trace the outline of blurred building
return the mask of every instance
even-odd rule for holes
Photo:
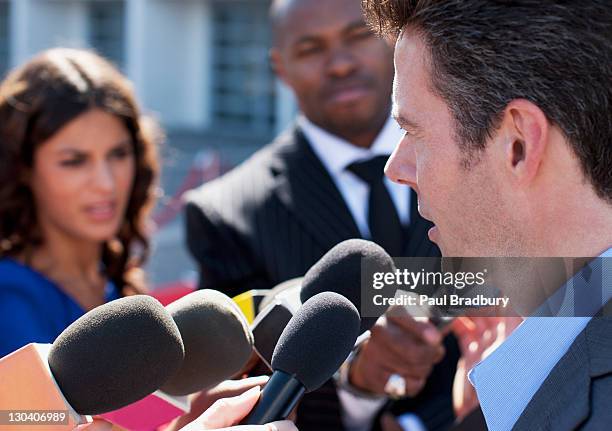
[[[271,38],[267,12],[270,0],[0,0],[0,72],[4,73],[10,68],[25,61],[39,51],[56,46],[92,48],[118,65],[134,83],[139,97],[147,109],[155,113],[167,129],[255,140],[263,143],[287,125],[295,113],[295,105],[290,92],[276,80],[266,60]]]

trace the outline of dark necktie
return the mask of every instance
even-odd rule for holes
[[[392,256],[401,256],[404,246],[403,229],[397,212],[388,190],[384,183],[384,167],[389,156],[378,156],[362,162],[354,162],[346,168],[352,172],[369,185],[370,189],[368,208],[368,222],[372,240],[381,246]]]

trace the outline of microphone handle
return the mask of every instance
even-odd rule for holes
[[[262,425],[267,423],[286,419],[291,412],[295,407],[305,392],[305,387],[293,376],[282,371],[276,370],[264,388],[258,402],[246,418],[241,423],[241,425]]]

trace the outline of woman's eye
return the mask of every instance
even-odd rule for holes
[[[75,167],[79,166],[83,164],[85,160],[84,158],[75,158],[71,159],[63,160],[60,163],[61,166],[70,167]]]
[[[122,149],[118,149],[114,150],[111,154],[111,157],[118,159],[124,159],[128,157],[132,154],[132,150],[127,148],[120,148]]]

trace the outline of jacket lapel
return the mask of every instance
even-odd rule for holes
[[[589,415],[589,402],[590,380],[588,364],[587,343],[586,333],[583,331],[574,342],[568,351],[556,365],[531,400],[513,428],[514,431],[549,430],[573,430]]]
[[[612,332],[612,318],[610,312],[612,309],[612,301],[609,301],[600,314],[600,315],[592,320],[585,330],[587,341],[589,361],[589,372],[591,378],[594,379],[612,373],[612,338],[610,335]]]
[[[274,166],[277,171],[275,192],[278,198],[300,223],[326,251],[343,240],[360,237],[360,232],[344,200],[329,174],[312,150],[302,132],[296,128],[293,132],[293,138],[288,140]]]
[[[360,238],[361,234],[344,200],[328,172],[312,150],[304,135],[298,128],[294,128],[272,167],[276,172],[276,195],[286,208],[291,211],[301,224],[326,251],[338,243],[350,238]],[[410,224],[408,228],[404,256],[439,256],[438,248],[428,239],[427,233],[432,223],[422,218],[418,212],[418,202],[417,195],[411,188],[410,193]]]
[[[555,367],[534,396],[512,430],[567,430],[576,429],[590,415],[590,402],[591,380],[612,372],[612,339],[609,335],[612,331],[612,318],[605,310],[609,309],[612,302],[608,302],[599,314],[591,320],[587,326],[574,342],[568,351]]]

